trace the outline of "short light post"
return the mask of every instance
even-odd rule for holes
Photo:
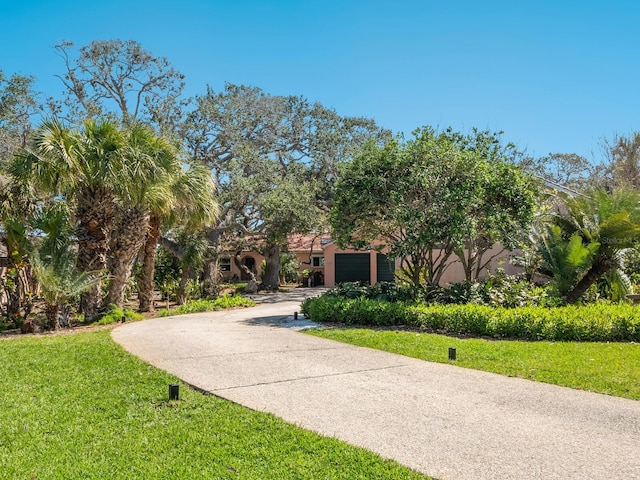
[[[173,383],[169,385],[169,400],[179,400],[179,385],[174,383]]]
[[[450,347],[449,346],[448,353],[448,359],[451,361],[455,361],[456,359],[456,348]]]

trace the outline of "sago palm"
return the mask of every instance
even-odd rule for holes
[[[585,245],[581,236],[574,232],[568,239],[564,238],[561,229],[558,225],[548,225],[543,233],[538,236],[538,247],[537,251],[542,261],[540,272],[553,278],[554,285],[560,295],[564,297],[574,288],[578,281],[591,264],[593,257],[600,245],[596,242],[592,242]]]
[[[561,229],[563,237],[567,240],[577,234],[585,245],[597,245],[590,257],[590,261],[571,289],[567,291],[565,299],[569,303],[576,303],[588,289],[592,285],[611,271],[620,268],[621,252],[640,243],[640,192],[630,189],[618,189],[610,193],[603,190],[595,190],[583,196],[571,198],[566,201],[566,211],[555,218],[554,223]]]

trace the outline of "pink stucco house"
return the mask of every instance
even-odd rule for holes
[[[288,251],[294,254],[298,261],[299,281],[307,283],[310,277],[312,285],[334,286],[338,283],[360,281],[371,284],[375,284],[381,281],[394,281],[396,271],[402,267],[399,259],[391,260],[384,254],[374,249],[363,251],[339,248],[328,235],[302,234],[293,234],[288,236]],[[489,270],[494,272],[497,267],[504,268],[507,274],[516,274],[519,269],[506,261],[510,253],[497,246],[487,253],[487,258],[497,253],[498,254],[490,263]],[[452,256],[450,265],[445,272],[441,281],[442,285],[464,281],[465,277],[461,264]],[[260,267],[265,257],[255,251],[246,251],[241,254],[241,263],[253,270],[259,277]],[[247,280],[246,276],[238,269],[230,257],[222,257],[223,277],[227,280],[237,279]],[[308,273],[304,278],[302,272]]]

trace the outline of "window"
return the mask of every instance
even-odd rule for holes
[[[230,272],[231,270],[231,258],[229,257],[221,257],[220,260],[220,270],[223,272]]]
[[[315,267],[324,267],[324,257],[312,257],[312,266]]]

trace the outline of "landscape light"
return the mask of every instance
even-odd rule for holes
[[[179,400],[179,385],[174,383],[169,385],[169,400]]]

